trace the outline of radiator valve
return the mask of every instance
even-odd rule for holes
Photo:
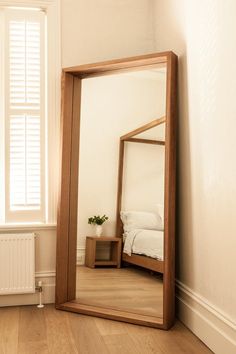
[[[42,285],[42,281],[39,281],[37,286],[35,288],[39,293],[39,304],[36,306],[39,308],[43,308],[44,306],[42,303],[42,294],[43,290]]]

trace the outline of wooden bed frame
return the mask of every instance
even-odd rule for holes
[[[140,266],[147,269],[163,274],[164,268],[164,262],[162,261],[157,260],[153,258],[146,256],[139,255],[132,253],[131,256],[128,255],[124,253],[122,253],[122,261],[135,265]]]
[[[121,207],[122,202],[123,182],[123,171],[125,147],[125,143],[130,142],[136,143],[140,143],[158,145],[165,145],[165,141],[159,140],[155,140],[139,138],[135,138],[133,137],[159,125],[165,123],[166,119],[165,117],[161,117],[150,122],[128,133],[120,138],[119,160],[118,181],[117,205],[116,226],[116,236],[123,238],[123,224],[120,217]],[[153,271],[158,272],[163,274],[164,268],[164,261],[160,261],[156,259],[143,255],[133,254],[130,256],[122,252],[122,261],[148,269]]]

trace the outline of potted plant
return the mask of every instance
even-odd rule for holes
[[[88,218],[88,224],[95,225],[96,227],[96,236],[99,237],[101,236],[102,230],[102,226],[104,222],[108,220],[108,217],[104,214],[103,216],[97,215],[99,216],[95,216]]]

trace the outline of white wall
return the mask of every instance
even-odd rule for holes
[[[154,47],[153,24],[152,18],[153,14],[153,0],[117,0],[113,1],[109,0],[61,0],[62,26],[62,65],[63,67],[112,59],[149,53],[153,51]]]
[[[115,236],[119,149],[120,137],[141,126],[157,118],[161,117],[165,114],[166,94],[166,74],[162,72],[142,71],[143,72],[127,73],[84,79],[82,83],[82,92],[80,138],[79,189],[78,212],[78,245],[80,252],[85,245],[85,236],[94,235],[94,228],[88,224],[88,217],[95,215],[108,215],[109,219],[104,225],[104,236]],[[126,210],[140,210],[157,212],[157,204],[163,204],[164,194],[164,146],[142,144],[126,143],[124,165],[124,190],[122,208]],[[148,133],[154,139],[158,138],[158,130]]]
[[[180,300],[179,304],[180,316],[191,329],[197,333],[216,353],[230,353],[236,350],[232,343],[236,340],[235,330],[236,316],[236,272],[235,261],[236,239],[236,190],[235,186],[236,172],[234,153],[236,146],[235,132],[236,128],[236,102],[235,98],[236,86],[236,68],[235,64],[236,48],[236,2],[232,0],[169,0],[163,1],[156,1],[155,21],[156,37],[156,51],[172,50],[179,54],[179,107],[178,175],[178,253],[177,274]]]
[[[165,155],[165,147],[161,145],[157,145],[126,143],[125,146],[124,169],[122,204],[122,210],[135,210],[152,212],[157,213],[160,207],[163,211],[164,203],[164,177]]]

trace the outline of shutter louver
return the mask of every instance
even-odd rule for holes
[[[19,115],[12,115],[10,118],[10,202],[11,208],[19,208],[23,207],[32,209],[33,208],[40,208],[40,121],[39,116]]]
[[[41,212],[36,215],[42,215],[42,203],[44,190],[42,169],[44,168],[43,130],[44,124],[44,102],[43,98],[44,90],[43,84],[44,80],[44,53],[43,46],[44,38],[42,14],[23,10],[17,11],[16,16],[14,10],[8,10],[8,54],[7,58],[8,62],[8,93],[6,105],[6,112],[8,123],[8,178],[9,182],[8,189],[8,203],[9,211],[24,211]]]
[[[25,107],[33,109],[40,109],[40,24],[35,22],[23,21],[10,21],[9,27],[10,71],[10,108],[21,108]]]

